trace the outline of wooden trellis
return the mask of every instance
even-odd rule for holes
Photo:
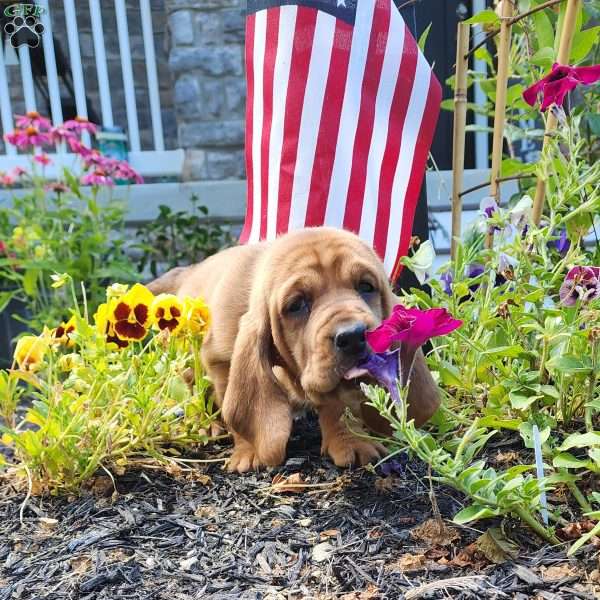
[[[503,180],[500,176],[503,151],[504,131],[506,108],[506,92],[508,84],[512,25],[536,12],[563,2],[567,3],[562,29],[558,34],[559,40],[556,62],[560,64],[568,64],[578,12],[581,7],[581,0],[550,0],[522,14],[514,15],[514,0],[502,0],[499,6],[500,18],[500,27],[494,30],[483,40],[467,51],[470,26],[459,22],[457,33],[457,59],[456,63],[455,106],[453,150],[452,230],[451,259],[456,260],[456,251],[460,238],[461,230],[463,183],[466,113],[466,75],[468,67],[468,60],[471,54],[493,37],[499,35],[495,114],[492,148],[490,182],[490,194],[500,203],[500,185]],[[545,193],[545,182],[543,178],[538,177],[532,215],[535,225],[539,224],[543,210]],[[556,127],[556,117],[549,110],[546,122],[544,147],[549,135]],[[490,248],[493,243],[493,236],[490,232],[486,238],[486,247]]]

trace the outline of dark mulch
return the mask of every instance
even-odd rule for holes
[[[318,428],[312,420],[302,420],[293,437],[286,466],[266,472],[241,476],[224,473],[220,463],[199,464],[193,475],[175,477],[149,467],[118,477],[116,495],[108,478],[98,478],[90,490],[76,498],[33,498],[24,509],[24,526],[18,520],[23,495],[5,487],[0,493],[0,599],[215,599],[344,598],[348,600],[415,598],[506,598],[525,599],[594,598],[592,586],[583,585],[598,559],[588,551],[586,561],[568,564],[562,551],[534,548],[529,531],[513,529],[510,536],[519,541],[523,552],[517,561],[493,566],[467,550],[481,532],[470,528],[457,529],[459,536],[448,546],[415,540],[410,531],[433,515],[426,470],[417,463],[408,463],[403,474],[384,478],[365,469],[341,470],[319,456]],[[291,493],[275,493],[271,487],[274,476],[300,473],[307,483],[319,485]],[[442,517],[449,519],[462,507],[462,498],[447,488],[435,487],[435,495]],[[204,459],[220,457],[227,448],[215,446],[205,451]]]

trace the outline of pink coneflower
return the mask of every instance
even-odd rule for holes
[[[18,166],[15,166],[9,173],[15,178],[19,178],[24,175],[27,174],[27,170],[22,167]]]
[[[26,129],[29,127],[34,127],[42,131],[49,131],[52,127],[50,120],[41,116],[37,111],[31,111],[23,115],[16,115],[15,124],[17,129]]]
[[[80,140],[75,137],[67,138],[67,142],[71,151],[77,154],[85,159],[89,157],[92,153],[92,149],[85,145]]]
[[[103,170],[108,172],[113,170],[114,166],[113,167],[114,160],[106,157],[97,150],[92,148],[89,153],[84,157],[84,168],[88,169],[92,167],[98,167]]]
[[[9,187],[15,184],[15,179],[11,174],[7,173],[0,173],[0,185],[4,186],[5,187]]]
[[[48,184],[43,188],[47,191],[51,191],[59,194],[61,193],[65,193],[67,192],[69,188],[68,187],[65,183],[61,182],[52,182]]]
[[[82,185],[99,186],[113,186],[114,182],[112,178],[104,171],[100,169],[96,169],[96,170],[81,177],[81,181]]]
[[[73,132],[77,134],[81,134],[83,132],[87,132],[91,134],[95,134],[97,130],[97,126],[84,117],[75,117],[74,119],[66,121],[63,125],[64,128]]]
[[[116,178],[130,181],[134,181],[135,183],[140,184],[144,182],[142,176],[130,166],[127,162],[123,161],[118,161],[115,166],[114,173]]]
[[[52,163],[51,159],[48,156],[47,154],[41,154],[39,155],[35,155],[33,158],[34,161],[43,166],[46,166]]]
[[[52,138],[50,133],[41,131],[32,125],[24,129],[17,128],[12,132],[5,135],[5,140],[12,145],[20,149],[28,149],[35,146],[47,146],[52,144]]]

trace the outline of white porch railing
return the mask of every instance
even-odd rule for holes
[[[126,109],[130,164],[144,176],[175,176],[181,174],[184,158],[184,150],[165,150],[150,0],[138,0],[146,67],[146,74],[152,131],[153,148],[142,150],[135,93],[135,84],[129,39],[126,0],[114,0],[121,67]],[[104,27],[99,0],[88,0],[92,31],[94,54],[103,127],[114,127],[111,87],[115,88],[115,82],[109,82],[105,44]],[[72,78],[75,104],[78,116],[88,117],[85,82],[81,56],[75,0],[63,0],[67,37],[70,72]],[[64,122],[52,29],[49,0],[38,0],[37,4],[43,7],[41,21],[44,27],[42,38],[47,87],[52,123],[57,124]],[[14,119],[4,49],[0,43],[0,121],[3,134],[14,130]],[[29,48],[22,44],[17,50],[21,77],[23,98],[26,111],[38,110]],[[0,154],[0,170],[4,171],[18,165],[25,166],[28,158],[18,154],[12,146],[6,145],[5,154]],[[51,156],[56,167],[72,163],[72,156],[60,153],[59,147],[57,153]],[[78,8],[80,12],[86,3],[77,1]],[[105,5],[109,0],[101,0]]]

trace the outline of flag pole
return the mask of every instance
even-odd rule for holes
[[[504,129],[506,106],[506,99],[511,40],[511,19],[513,15],[513,0],[501,0],[501,15],[500,32],[498,48],[498,61],[495,108],[490,187],[490,195],[494,197],[497,203],[500,204],[500,188],[498,180],[500,175],[503,151]],[[489,249],[493,243],[493,232],[488,232],[485,241],[485,247]]]
[[[463,184],[467,102],[467,80],[468,60],[469,38],[470,26],[460,21],[457,27],[456,71],[455,79],[453,139],[453,153],[452,218],[451,253],[451,260],[455,261],[457,249],[461,234],[462,204],[462,198],[460,194]]]
[[[580,8],[580,0],[567,0],[567,5],[562,30],[560,37],[558,53],[556,62],[562,65],[568,64],[570,56],[571,50],[578,13]],[[532,213],[532,219],[535,225],[539,225],[544,207],[546,182],[543,177],[539,175],[537,181]],[[542,153],[546,149],[549,137],[556,128],[557,124],[557,119],[554,113],[550,110],[547,115],[544,139]]]

